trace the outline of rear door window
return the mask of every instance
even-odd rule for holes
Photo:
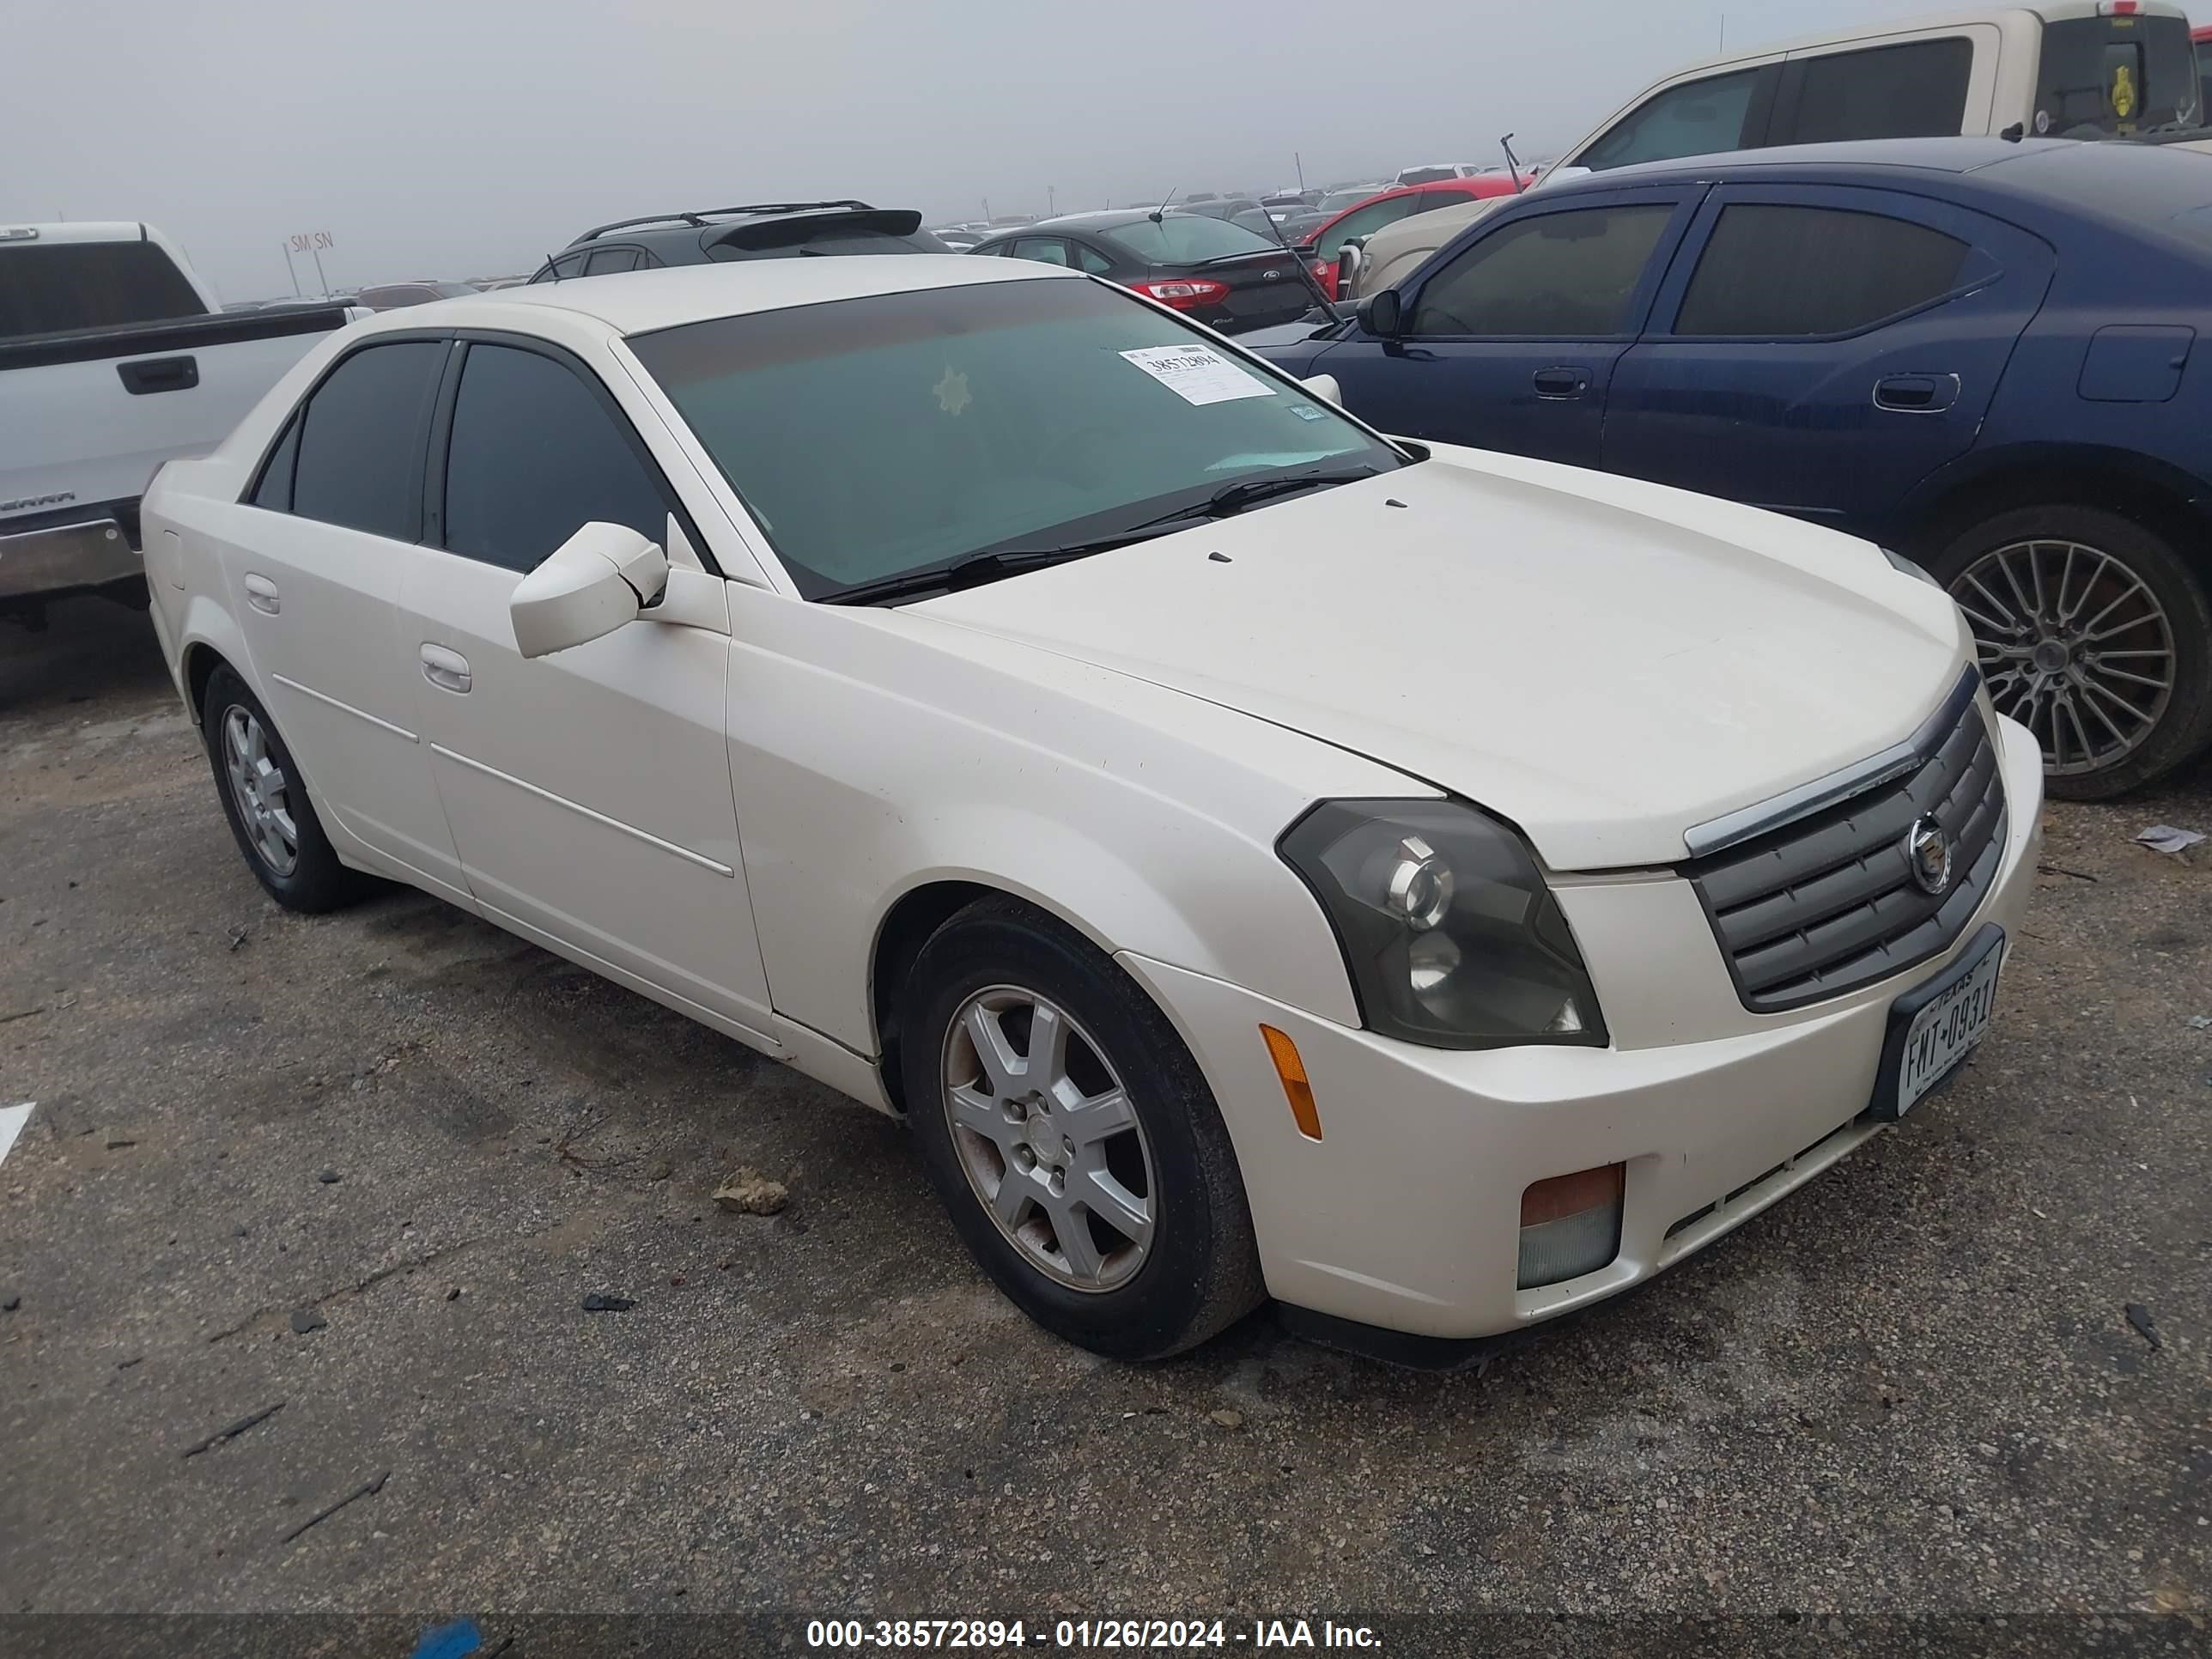
[[[1498,228],[1474,243],[1420,288],[1407,332],[1420,337],[1526,337],[1586,338],[1618,336],[1631,328],[1630,307],[1657,242],[1674,210],[1673,203],[1599,207],[1542,214]]]
[[[449,347],[443,341],[406,341],[367,347],[346,357],[312,395],[300,419],[290,511],[299,515],[408,543],[419,540],[421,486],[429,413]]]
[[[34,243],[0,248],[0,338],[98,328],[110,328],[205,314],[200,297],[166,251],[156,243],[142,241]]]
[[[1741,202],[1723,208],[1685,294],[1673,331],[1677,336],[1747,336],[1774,339],[1851,333],[1941,297],[1956,287],[1970,245],[1922,225],[1872,212]]]
[[[1771,88],[1777,70],[1768,66],[1735,71],[1677,85],[1654,94],[1571,159],[1575,164],[1597,170],[1755,146],[1761,141],[1760,121],[1754,118],[1763,86]]]
[[[1972,42],[1955,35],[1855,51],[1829,52],[1793,60],[1783,70],[1771,143],[1820,143],[1896,137],[1958,135],[1961,131],[1973,58]]]
[[[667,498],[617,413],[568,366],[537,352],[478,343],[469,347],[454,408],[445,478],[442,545],[453,553],[520,572],[532,570],[586,522],[603,521],[628,526],[659,544],[666,542]]]
[[[1345,243],[1367,237],[1386,225],[1413,215],[1423,204],[1421,194],[1406,194],[1369,202],[1345,215],[1316,240],[1316,252],[1332,259]]]

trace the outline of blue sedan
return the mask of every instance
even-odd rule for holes
[[[2212,361],[2195,349],[2212,319],[2212,156],[2117,143],[1959,138],[1805,147],[1630,167],[1534,191],[1468,228],[1401,285],[1363,301],[1357,317],[1306,337],[1255,347],[1292,374],[1334,375],[1347,407],[1388,432],[1595,467],[1746,501],[1849,531],[1903,551],[1948,588],[1969,618],[1996,705],[2035,731],[2054,794],[2103,799],[2163,775],[2212,742]]]

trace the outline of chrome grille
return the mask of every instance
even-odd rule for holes
[[[1746,835],[1684,866],[1710,917],[1745,1006],[1762,1013],[1800,1006],[1886,977],[1938,953],[1960,936],[1994,879],[2005,841],[2006,810],[1996,744],[1967,678],[1898,761],[1856,790],[1780,823]],[[1942,893],[1930,895],[1916,882],[1904,840],[1923,816],[1933,817],[1952,842],[1951,880]]]

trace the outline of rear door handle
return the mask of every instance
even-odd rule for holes
[[[195,388],[200,382],[195,357],[184,356],[118,363],[117,371],[125,391],[133,396]]]
[[[1958,398],[1961,386],[1957,375],[1947,374],[1895,374],[1877,380],[1872,399],[1877,407],[1894,412],[1924,413],[1942,412],[1949,409]]]
[[[1569,400],[1581,397],[1590,385],[1590,375],[1587,370],[1571,367],[1557,367],[1537,369],[1532,376],[1534,387],[1539,398],[1555,400]]]
[[[282,609],[281,598],[276,585],[269,579],[257,574],[249,574],[245,576],[243,583],[248,603],[254,610],[270,616],[278,615]]]
[[[421,659],[424,678],[434,687],[458,694],[466,694],[471,690],[472,678],[470,665],[465,658],[445,647],[425,642],[421,648]]]

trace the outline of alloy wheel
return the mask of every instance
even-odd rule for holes
[[[279,878],[290,876],[298,864],[299,835],[289,798],[289,780],[271,753],[266,732],[252,710],[235,705],[227,710],[222,726],[223,758],[233,800],[250,845],[271,873]]]
[[[1060,1285],[1091,1293],[1114,1290],[1134,1278],[1149,1255],[1158,1225],[1158,1188],[1150,1147],[1129,1096],[1102,1048],[1064,1009],[1033,991],[1001,984],[976,992],[962,1004],[948,1030],[942,1058],[943,1102],[958,1161],[978,1200],[1025,1261]]]
[[[1979,664],[1996,711],[2026,725],[2040,744],[2047,772],[2076,775],[2111,769],[2136,750],[2155,732],[2172,700],[2177,666],[2173,631],[2165,609],[2149,586],[2124,563],[2093,546],[2061,538],[2011,543],[1982,555],[1952,582],[1949,589],[1975,635]]]

